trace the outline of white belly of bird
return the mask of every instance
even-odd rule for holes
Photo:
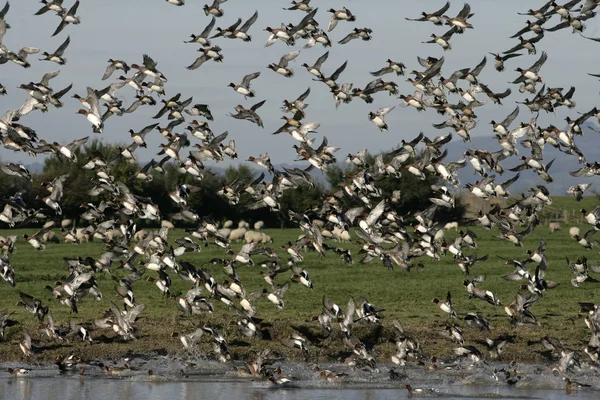
[[[471,191],[475,196],[485,199],[489,196],[478,187],[473,187]]]
[[[263,200],[269,207],[273,208],[277,208],[277,203],[272,197],[268,196],[266,197],[264,197]]]
[[[531,80],[536,80],[538,77],[537,73],[530,71],[526,71],[524,74],[525,77]]]
[[[61,147],[60,149],[60,153],[64,155],[66,157],[70,159],[75,156],[74,155],[69,149],[65,147]]]
[[[372,120],[372,121],[378,128],[383,129],[386,125],[385,121],[380,117],[379,116],[375,116]]]
[[[421,108],[422,106],[421,102],[417,100],[413,99],[410,99],[407,103],[412,106],[417,108]]]
[[[94,114],[90,113],[89,112],[86,116],[87,120],[93,125],[96,127],[101,127],[99,126],[103,123],[102,122],[101,118],[100,118]]]
[[[170,157],[174,159],[178,159],[179,158],[177,152],[171,148],[170,147],[166,147],[168,148],[165,148],[165,154],[166,154]]]
[[[472,93],[467,91],[462,96],[463,98],[469,102],[475,102],[476,100]]]
[[[136,90],[141,92],[142,91],[142,87],[134,81],[133,80],[129,80],[131,81],[128,81],[129,86],[130,86]]]
[[[441,303],[440,305],[440,309],[445,312],[449,314],[450,314],[452,310],[451,309],[446,303]]]
[[[309,160],[308,160],[310,164],[319,169],[322,169],[323,167],[323,163],[318,159],[313,158],[309,158]]]
[[[559,139],[565,144],[570,147],[573,146],[573,142],[572,137],[567,133],[569,132],[561,131],[560,131],[559,135]]]
[[[294,130],[290,132],[291,135],[294,139],[304,143],[307,142],[307,139],[305,135],[304,135],[300,132],[296,130]]]
[[[250,313],[254,313],[256,311],[247,299],[243,299],[240,301],[240,305],[242,308]]]
[[[501,197],[506,196],[507,194],[507,193],[501,185],[496,185],[495,189],[494,187],[494,192],[496,196]]]
[[[483,171],[481,164],[477,158],[471,158],[469,160],[474,169],[479,172]]]
[[[213,59],[217,59],[221,57],[220,56],[219,53],[213,50],[208,50],[205,54],[209,57]]]
[[[408,169],[408,171],[415,175],[420,177],[421,176],[423,175],[422,171],[417,168],[413,166],[410,166]]]
[[[450,174],[445,167],[446,166],[440,165],[438,165],[436,169],[443,179],[447,179],[450,175]]]
[[[452,25],[463,29],[467,28],[468,24],[464,22],[459,20],[453,20],[452,23]]]
[[[542,167],[542,166],[538,161],[531,159],[533,160],[529,160],[527,163],[529,166],[535,169],[541,169]]]
[[[229,287],[233,292],[239,295],[242,295],[244,292],[244,288],[239,284],[235,282],[232,282]]]
[[[309,68],[311,69],[308,69],[308,72],[315,76],[319,78],[323,77],[322,76],[321,72],[317,69],[313,68]]]
[[[443,47],[448,47],[449,44],[448,43],[445,39],[441,38],[436,38],[435,41],[438,44]]]
[[[268,300],[277,305],[279,305],[280,301],[278,297],[273,293],[269,293],[267,297],[268,299]]]
[[[455,84],[451,82],[447,82],[443,85],[450,91],[455,91],[457,89]]]
[[[280,67],[276,67],[275,72],[276,72],[282,75],[287,77],[288,76],[292,76],[292,71],[286,68]]]
[[[46,198],[44,201],[49,207],[55,210],[58,210],[59,208],[59,204],[51,199],[50,198]]]
[[[516,149],[515,148],[510,142],[506,141],[503,141],[499,144],[501,144],[501,147],[510,152],[512,152]]]

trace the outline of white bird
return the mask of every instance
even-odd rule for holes
[[[379,130],[383,132],[388,130],[388,126],[386,122],[384,120],[384,116],[388,114],[390,112],[396,107],[394,106],[395,107],[382,108],[378,109],[375,113],[371,112],[369,112],[369,120],[375,124],[379,129]]]

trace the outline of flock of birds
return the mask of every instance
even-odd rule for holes
[[[476,97],[484,95],[495,103],[506,102],[513,89],[496,92],[480,81],[479,74],[487,66],[487,55],[477,66],[442,73],[445,57],[417,58],[422,69],[413,71],[414,94],[400,94],[397,83],[382,76],[403,76],[407,70],[405,63],[388,59],[386,65],[370,74],[376,78],[362,89],[340,81],[347,61],[328,75],[325,68],[329,50],[303,68],[331,91],[336,107],[359,99],[370,105],[379,91],[396,97],[419,112],[433,110],[448,119],[432,127],[453,132],[431,139],[422,133],[369,163],[366,149],[346,157],[353,170],[335,193],[326,195],[318,208],[290,211],[288,216],[304,233],[298,240],[284,247],[286,261],[277,251],[260,243],[247,243],[236,253],[216,222],[188,207],[187,201],[200,187],[183,183],[167,194],[180,209],[171,219],[199,224],[188,235],[170,242],[168,227],[149,233],[136,242],[136,219],[159,221],[164,217],[151,198],[135,195],[130,188],[133,181],[151,182],[154,173],[164,173],[164,163],[175,163],[179,171],[201,182],[206,162],[238,157],[234,139],[225,144],[229,132],[215,135],[208,126],[213,117],[208,104],[195,104],[180,93],[165,100],[154,118],[170,120],[166,128],[154,123],[137,132],[130,129],[132,144],[121,149],[118,159],[136,164],[135,149],[146,146],[145,136],[158,130],[166,142],[160,145],[160,161],[149,162],[126,181],[117,181],[111,173],[112,160],[99,153],[91,155],[83,167],[96,173],[82,219],[87,221],[86,233],[107,243],[108,249],[97,258],[66,258],[69,277],[48,289],[59,302],[76,313],[82,299],[89,294],[99,302],[103,297],[94,276],[105,271],[119,284],[114,289],[124,305],[110,304],[110,310],[87,325],[73,323],[66,329],[55,324],[49,306],[39,299],[20,291],[20,304],[38,319],[49,338],[58,341],[71,337],[91,342],[96,331],[111,331],[123,340],[136,340],[135,321],[147,306],[136,302],[133,288],[148,270],[154,275],[147,279],[169,298],[172,275],[177,275],[192,287],[176,299],[177,308],[186,315],[200,315],[219,311],[212,302],[221,302],[234,310],[241,335],[250,338],[262,336],[254,302],[263,296],[281,310],[290,282],[281,275],[292,270],[292,281],[312,290],[308,271],[302,267],[304,249],[337,254],[346,264],[353,264],[352,251],[326,243],[334,228],[358,236],[362,264],[377,260],[390,269],[411,270],[419,257],[453,257],[466,276],[464,284],[469,296],[503,308],[514,326],[539,326],[531,307],[558,283],[546,280],[548,265],[544,240],[525,260],[506,259],[516,269],[504,279],[525,282],[509,305],[484,288],[485,275],[471,276],[470,269],[488,258],[466,253],[477,246],[477,236],[470,230],[461,231],[455,240],[447,244],[435,212],[455,207],[459,171],[468,166],[482,177],[465,188],[481,199],[510,198],[508,187],[520,178],[518,173],[499,183],[495,177],[506,172],[502,164],[515,158],[520,161],[508,171],[532,170],[546,183],[552,182],[551,161],[544,160],[544,149],[547,144],[578,160],[582,167],[570,174],[576,178],[600,175],[600,163],[588,161],[575,142],[589,119],[600,119],[597,107],[566,119],[566,128],[537,125],[539,112],[553,112],[560,107],[575,108],[575,87],[565,90],[548,86],[540,73],[549,56],[545,51],[538,55],[534,45],[561,28],[581,33],[587,20],[596,16],[597,0],[574,0],[561,6],[553,1],[523,14],[534,19],[512,37],[520,41],[513,48],[493,54],[496,71],[503,73],[506,63],[526,59],[523,49],[536,60],[516,69],[511,85],[535,96],[522,102],[534,116],[511,127],[522,108],[518,105],[502,122],[490,122],[499,146],[495,152],[469,148],[460,160],[448,161],[445,147],[455,134],[467,142],[477,121],[476,109],[487,104]],[[247,159],[267,170],[249,184],[233,181],[222,187],[218,194],[235,207],[243,197],[251,199],[250,209],[265,208],[280,213],[280,200],[285,191],[303,185],[314,185],[310,172],[315,169],[323,171],[336,162],[338,147],[330,146],[325,136],[316,148],[311,136],[321,124],[306,121],[310,87],[296,99],[283,100],[284,123],[274,134],[287,133],[295,140],[294,149],[308,167],[276,169],[267,154]],[[123,75],[100,91],[88,86],[86,96],[73,95],[83,106],[77,113],[86,117],[94,134],[102,134],[108,119],[158,104],[154,96],[164,96],[167,80],[152,57],[144,54],[141,65],[111,58],[102,79],[107,81],[118,69]],[[20,109],[7,111],[0,121],[0,137],[6,150],[55,156],[65,163],[77,162],[77,150],[86,144],[88,136],[65,144],[47,142],[23,122],[31,112],[50,112],[50,105],[63,108],[62,97],[71,91],[72,85],[56,92],[49,84],[58,71],[46,73],[40,81],[20,85],[30,96]],[[377,370],[375,352],[353,333],[354,324],[381,325],[381,309],[365,300],[358,304],[352,297],[344,308],[324,296],[322,312],[315,317],[325,338],[340,339],[349,352],[346,364],[369,371]],[[305,44],[304,48],[336,46],[327,34],[360,19],[347,8],[331,9],[327,30],[317,23],[318,9],[305,0],[292,2],[288,10],[304,13],[299,22],[264,28],[269,36],[264,46]],[[540,183],[506,209],[496,206],[472,221],[489,230],[497,227],[500,239],[519,245],[538,225],[540,212],[552,202],[547,188]],[[56,228],[67,174],[43,183],[49,194],[41,199],[45,208],[35,209],[22,190],[7,199],[0,221],[10,227],[49,220],[36,234],[22,236],[35,250],[44,251],[43,235]],[[199,45],[200,56],[186,68],[193,71],[208,62],[224,62],[225,39],[254,40],[250,34],[259,12],[226,28],[213,27],[224,14],[226,0],[217,0],[203,8],[209,21],[205,29],[187,42]],[[574,388],[568,374],[598,365],[600,354],[600,312],[594,303],[581,303],[592,338],[583,351],[589,358],[549,337],[541,342],[559,358],[556,368]],[[385,199],[377,182],[390,177],[398,179],[410,173],[423,180],[429,175],[437,176],[430,207],[408,215],[398,215],[393,206],[403,201],[400,191]],[[446,33],[427,42],[451,51],[450,38],[473,30],[471,6],[467,4],[453,17],[448,17],[449,1],[440,9],[409,20],[450,27]],[[455,355],[470,358],[475,364],[486,364],[484,355],[474,344],[466,344],[449,292],[445,300],[432,299],[449,318],[442,334],[457,344]],[[209,335],[213,356],[224,362],[230,361],[227,338],[215,327],[204,324],[193,332],[179,336],[188,352],[198,354],[197,344]],[[235,369],[242,375],[264,377],[279,385],[291,379],[274,366],[270,348],[247,360],[247,366]],[[201,251],[201,242],[222,248],[228,256],[210,262],[222,265],[228,280],[220,284],[208,267],[197,267],[183,259],[186,253]],[[405,333],[399,321],[394,322],[397,349],[390,361],[401,366],[424,358],[418,339]],[[27,46],[15,52],[1,43],[9,33],[8,2],[0,14],[0,64],[11,62],[28,69],[28,56],[40,51]],[[82,22],[77,15],[79,0],[68,9],[61,1],[44,1],[36,15],[56,13],[59,24],[53,36]],[[265,266],[267,288],[248,292],[235,271],[240,265]],[[10,258],[20,238],[11,235],[1,241],[0,276],[13,287],[18,283]],[[566,261],[573,272],[572,286],[579,287],[600,267],[588,266],[586,257]],[[592,229],[576,239],[586,250],[599,245],[590,239],[600,228],[600,207],[588,212],[582,210]],[[249,106],[238,105],[230,116],[265,127],[258,112],[266,99]],[[295,49],[267,68],[287,78],[302,79],[289,67],[301,52]],[[240,83],[228,84],[238,95],[252,99],[259,96],[251,87],[253,79],[263,79],[259,70],[245,75]],[[312,344],[299,332],[279,341],[308,355]],[[69,35],[54,53],[43,52],[44,60],[64,66],[70,42]],[[385,118],[396,106],[370,111],[367,118],[381,131],[389,130]],[[490,331],[485,315],[469,312],[460,316],[468,327]],[[336,44],[372,39],[372,29],[355,27]],[[10,163],[0,166],[3,173],[31,181],[32,177],[25,165]],[[500,337],[484,342],[491,358],[499,358],[509,337]],[[136,90],[136,101],[127,107],[117,97],[120,90]],[[17,324],[7,311],[0,313],[0,333]],[[28,358],[36,348],[26,332],[19,346]],[[80,360],[73,356],[57,362],[62,371],[75,368]],[[60,230],[66,242],[80,243],[74,227]],[[324,380],[335,381],[345,375],[314,367]],[[577,184],[567,192],[580,200],[590,184]],[[496,375],[510,384],[521,378],[510,369]],[[113,274],[116,264],[131,274],[120,278]],[[107,233],[117,228],[123,239],[112,240]],[[184,0],[166,0],[170,4],[184,6]],[[531,154],[519,157],[519,145]],[[0,84],[0,94],[7,95],[7,89]],[[460,90],[460,80],[470,87]],[[391,369],[392,379],[401,373]],[[252,260],[260,254],[265,261]]]

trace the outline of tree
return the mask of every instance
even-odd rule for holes
[[[318,184],[311,186],[307,184],[301,184],[297,188],[286,190],[280,200],[281,210],[284,219],[279,221],[281,227],[287,226],[289,221],[288,214],[288,209],[297,212],[303,212],[312,208],[320,204],[325,193],[325,191],[322,185]]]
[[[401,176],[374,177],[375,181],[375,186],[381,190],[382,198],[391,198],[393,191],[400,191],[401,199],[399,203],[390,205],[401,215],[406,215],[410,221],[410,214],[427,208],[432,204],[429,199],[435,195],[431,185],[441,185],[445,183],[436,175],[426,170],[424,180],[409,172],[407,168],[402,168]],[[358,167],[352,166],[343,171],[338,165],[331,165],[325,175],[328,181],[332,186],[330,190],[332,194],[340,189],[336,186],[340,182],[349,182],[352,180],[346,176],[352,176],[359,172]],[[465,207],[457,201],[454,208],[439,210],[435,218],[441,221],[446,221],[460,219],[464,215]],[[367,153],[365,159],[367,165],[371,166],[375,164],[375,159],[380,156]],[[388,152],[381,152],[383,163],[388,164],[394,157]],[[403,165],[408,165],[422,157],[423,153],[419,153],[414,157],[410,157]],[[364,205],[357,200],[349,201],[354,205]],[[348,204],[349,200],[346,196],[344,203]]]
[[[331,164],[327,166],[324,172],[325,177],[332,190],[336,190],[338,184],[344,181],[345,177],[345,171],[337,164]]]
[[[45,160],[42,174],[34,179],[34,185],[31,195],[46,197],[49,193],[40,187],[40,183],[48,182],[61,175],[69,175],[63,186],[63,196],[60,202],[64,217],[77,218],[81,212],[80,205],[91,200],[87,192],[95,185],[90,180],[97,178],[96,171],[82,168],[91,158],[101,154],[108,164],[106,172],[114,177],[116,182],[120,181],[125,182],[139,170],[139,164],[128,162],[120,156],[120,144],[105,144],[96,138],[81,148],[76,150],[77,162],[66,161],[61,157],[55,156],[49,157]],[[39,207],[45,208],[44,204],[40,202]]]

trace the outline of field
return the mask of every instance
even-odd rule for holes
[[[333,326],[333,339],[323,339],[319,323],[310,319],[322,311],[321,299],[324,294],[344,308],[351,296],[360,304],[362,298],[385,309],[382,329],[357,322],[354,329],[359,338],[373,345],[380,360],[388,361],[395,348],[392,321],[398,319],[409,333],[420,339],[421,346],[428,356],[446,357],[451,355],[454,343],[438,334],[448,318],[431,300],[434,296],[444,300],[448,290],[452,293],[456,313],[482,312],[490,322],[491,332],[482,332],[469,328],[459,319],[467,344],[474,344],[483,351],[484,347],[476,341],[507,334],[516,336],[504,349],[504,360],[542,361],[543,346],[531,343],[545,336],[555,337],[580,352],[589,339],[590,333],[579,312],[578,301],[597,302],[598,283],[584,282],[578,289],[570,285],[572,275],[565,260],[585,255],[592,266],[598,263],[597,250],[586,250],[569,237],[568,227],[563,223],[563,230],[550,234],[547,226],[540,226],[525,240],[522,248],[494,238],[498,230],[486,231],[478,227],[470,228],[479,236],[477,255],[489,255],[488,260],[474,267],[471,275],[486,274],[488,279],[478,286],[491,291],[506,305],[513,301],[521,283],[501,279],[513,269],[497,256],[524,260],[528,249],[535,250],[542,238],[547,242],[548,269],[546,279],[561,284],[548,292],[531,310],[541,323],[540,327],[513,327],[502,307],[496,307],[477,299],[469,299],[463,283],[465,277],[449,254],[437,263],[426,257],[416,260],[425,266],[405,273],[398,269],[390,271],[377,260],[367,264],[360,264],[357,244],[338,244],[352,249],[354,265],[346,265],[331,251],[323,258],[313,251],[306,252],[304,266],[315,286],[312,291],[294,282],[284,297],[285,309],[279,310],[263,296],[256,301],[257,317],[264,321],[258,326],[266,333],[265,340],[244,338],[238,330],[236,313],[214,299],[215,313],[189,317],[177,310],[174,297],[192,287],[172,273],[172,299],[164,299],[155,285],[144,278],[158,274],[149,270],[133,287],[137,303],[148,305],[137,323],[136,341],[123,342],[111,331],[98,329],[93,332],[94,344],[86,345],[74,339],[52,343],[38,328],[37,319],[17,305],[20,290],[49,303],[56,325],[68,330],[70,320],[86,323],[101,317],[112,301],[122,307],[122,302],[114,293],[115,282],[108,274],[98,273],[96,277],[104,298],[99,302],[88,296],[79,305],[79,314],[72,314],[67,306],[59,303],[45,287],[66,278],[68,274],[63,257],[97,257],[105,248],[101,242],[77,245],[49,244],[44,252],[37,252],[21,238],[10,260],[15,269],[16,287],[0,282],[0,310],[15,312],[11,317],[21,324],[7,329],[4,341],[0,342],[0,356],[3,361],[25,359],[18,346],[24,330],[31,334],[35,346],[43,347],[31,357],[37,361],[52,361],[59,355],[78,354],[83,358],[117,358],[125,355],[184,354],[177,334],[190,332],[205,323],[219,328],[228,340],[232,358],[242,358],[249,352],[267,346],[287,356],[301,358],[300,351],[284,347],[279,340],[287,338],[294,327],[311,339],[311,351],[320,357],[335,359],[344,351],[337,324]],[[210,246],[197,253],[185,253],[180,259],[211,270],[219,283],[227,279],[221,267],[207,263],[214,257],[229,257],[220,249]],[[262,276],[266,270],[258,266],[239,266],[238,273],[248,293],[268,287]],[[281,246],[296,239],[301,232],[297,230],[267,230],[284,261],[286,256]],[[170,241],[185,236],[182,229],[169,232]],[[110,271],[120,278],[128,272],[113,265]],[[291,271],[277,276],[279,286],[291,277]],[[31,233],[23,230],[2,230],[0,235]],[[199,348],[209,354],[209,340],[203,338]],[[449,231],[446,240],[451,241],[456,233]],[[234,252],[242,245],[234,244]]]

